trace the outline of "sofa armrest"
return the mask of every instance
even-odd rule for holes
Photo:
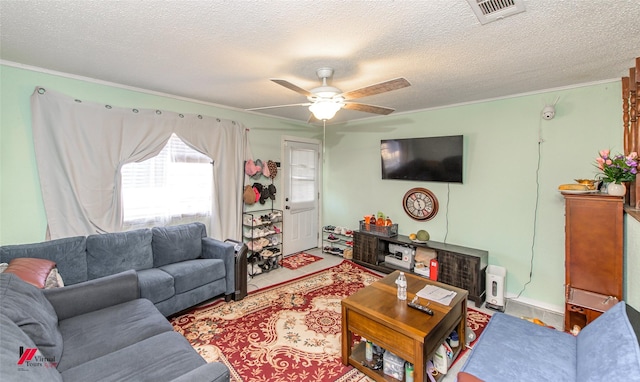
[[[233,244],[224,242],[208,237],[204,237],[202,240],[202,258],[219,259],[224,260],[226,279],[226,290],[225,294],[228,295],[235,293],[235,252]]]
[[[53,306],[60,320],[72,317],[94,311],[129,301],[139,298],[138,282],[137,273],[133,270],[127,271],[72,285],[59,288],[45,289],[44,294]]]
[[[230,380],[230,373],[227,367],[222,362],[212,362],[201,366],[179,377],[172,380],[172,382],[200,382],[198,381],[207,382],[221,382]]]

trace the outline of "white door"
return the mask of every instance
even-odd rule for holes
[[[283,253],[287,255],[317,247],[319,240],[319,197],[321,166],[320,149],[320,142],[316,140],[308,140],[301,138],[285,137],[283,141],[283,158],[282,165],[284,186],[283,201],[284,210],[283,219]]]

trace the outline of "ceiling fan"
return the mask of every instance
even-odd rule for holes
[[[411,84],[404,78],[398,78],[371,85],[355,90],[344,92],[337,88],[327,84],[327,79],[332,77],[334,72],[333,68],[323,67],[316,70],[318,78],[322,81],[322,85],[309,91],[302,88],[286,80],[280,79],[271,79],[271,81],[305,96],[309,102],[283,105],[262,107],[247,109],[251,111],[294,106],[308,106],[312,114],[309,121],[310,122],[314,119],[326,121],[334,117],[337,111],[342,108],[350,110],[354,110],[371,113],[385,115],[392,113],[395,109],[385,107],[353,102],[354,99],[370,96],[410,86]]]

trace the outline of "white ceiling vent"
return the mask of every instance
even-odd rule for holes
[[[515,14],[526,11],[525,10],[524,0],[466,0],[469,4],[479,20],[481,24],[486,24],[503,18]]]

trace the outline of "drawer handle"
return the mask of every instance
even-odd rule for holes
[[[581,307],[574,305],[572,305],[569,310],[575,312],[584,313],[584,309]]]

